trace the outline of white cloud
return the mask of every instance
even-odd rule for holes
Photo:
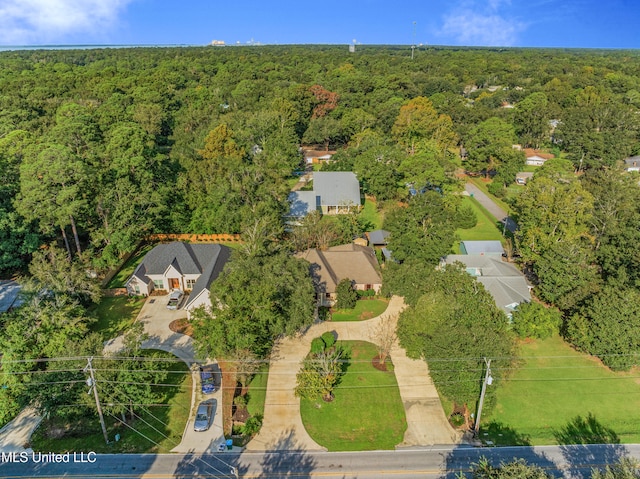
[[[0,0],[0,44],[39,44],[51,42],[63,42],[70,36],[87,33],[89,38],[99,38],[104,37],[105,30],[112,26],[123,8],[133,0]]]
[[[510,6],[510,0],[489,0],[485,3],[464,1],[452,11],[443,17],[443,24],[438,34],[443,37],[462,45],[475,46],[511,46],[517,43],[518,34],[526,28],[526,24],[500,12],[501,8]]]

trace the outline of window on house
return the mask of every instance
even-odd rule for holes
[[[133,286],[134,292],[139,295],[140,293],[140,288],[139,284],[135,283]]]
[[[164,283],[162,279],[158,279],[160,280],[153,280],[154,288],[157,289],[164,289]]]
[[[373,289],[372,285],[370,284],[365,284],[364,290],[367,291]]]
[[[187,279],[186,282],[186,288],[187,290],[191,290],[194,288],[196,281],[195,279]]]
[[[326,300],[327,299],[331,299],[331,293],[325,293]]]

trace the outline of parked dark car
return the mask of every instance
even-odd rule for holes
[[[200,432],[208,430],[213,422],[217,406],[217,399],[210,399],[200,403],[197,410],[195,419],[194,424],[194,429],[196,432]]]

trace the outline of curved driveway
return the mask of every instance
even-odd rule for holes
[[[382,315],[369,320],[357,322],[326,322],[314,324],[303,336],[283,339],[276,344],[271,362],[267,387],[263,425],[260,432],[245,448],[250,451],[295,450],[324,450],[307,433],[302,423],[300,412],[300,399],[295,397],[296,375],[303,359],[309,352],[312,339],[328,331],[336,331],[339,340],[360,340],[371,341],[370,332],[379,322],[383,316],[390,316],[395,322],[404,307],[403,298],[394,296],[391,300],[387,309]],[[401,398],[405,409],[407,427],[403,442],[396,447],[424,446],[438,444],[455,444],[460,442],[461,436],[451,428],[446,418],[437,392],[430,377],[427,364],[422,360],[410,359],[396,341],[391,353]]]

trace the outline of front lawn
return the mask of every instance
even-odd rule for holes
[[[543,341],[538,340],[521,345],[521,352],[524,362],[509,381],[497,385],[497,406],[483,421],[483,429],[497,431],[484,437],[499,445],[509,442],[504,438],[517,436],[535,445],[557,443],[556,434],[579,416],[585,421],[591,414],[599,426],[612,429],[622,443],[636,443],[640,441],[640,410],[638,406],[640,387],[637,369],[630,372],[612,372],[591,356],[577,352],[557,336]]]
[[[105,297],[101,299],[100,303],[89,311],[99,320],[92,325],[91,329],[102,334],[105,340],[111,339],[122,334],[132,326],[147,298],[141,297],[134,297],[120,296],[118,297]]]
[[[32,437],[30,445],[35,451],[60,453],[69,451],[107,453],[166,453],[180,443],[190,412],[192,382],[189,367],[183,361],[158,361],[157,368],[171,371],[162,386],[156,386],[166,397],[165,404],[138,408],[135,421],[131,422],[127,414],[128,427],[122,424],[115,416],[105,413],[105,420],[110,444],[105,444],[97,414],[84,416],[72,420],[59,418],[44,419]],[[175,360],[175,356],[168,353],[153,351],[162,357]],[[97,383],[100,389],[109,385]],[[114,440],[116,434],[120,435],[119,442]]]
[[[385,311],[388,305],[388,300],[382,299],[364,299],[362,300],[358,300],[354,309],[338,309],[332,310],[331,317],[331,321],[339,321],[343,322],[348,321],[358,321],[370,319],[380,315]]]
[[[301,400],[301,415],[304,426],[311,437],[319,444],[331,451],[350,451],[392,449],[402,441],[407,426],[404,409],[391,363],[386,363],[389,369],[386,373],[373,368],[371,360],[378,354],[375,345],[364,341],[340,341],[336,344],[345,346],[351,353],[346,373],[334,391],[335,400],[328,403],[319,398],[315,400]]]

